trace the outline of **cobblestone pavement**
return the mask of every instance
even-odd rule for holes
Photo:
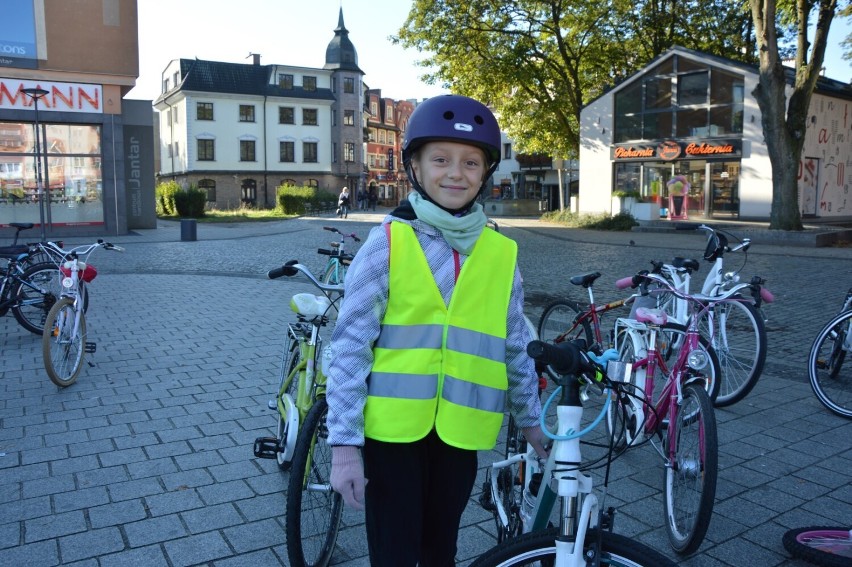
[[[199,224],[196,242],[181,242],[178,222],[160,222],[158,228],[111,239],[128,250],[122,255],[98,250],[92,260],[100,272],[90,288],[89,332],[98,349],[76,384],[66,389],[55,388],[43,371],[40,338],[21,329],[10,315],[0,318],[0,565],[145,565],[287,565],[283,526],[286,477],[271,461],[252,458],[251,445],[255,437],[270,435],[275,421],[265,404],[275,386],[290,294],[311,289],[306,280],[267,281],[265,271],[295,257],[317,270],[324,264],[315,251],[333,239],[320,227],[331,224],[364,236],[382,215],[355,213],[349,219],[319,218],[231,226]],[[805,357],[818,328],[836,311],[850,284],[851,248],[808,248],[785,245],[753,245],[743,274],[765,276],[778,301],[768,307],[769,355],[765,373],[754,391],[741,403],[717,411],[720,439],[720,472],[714,513],[705,542],[694,556],[677,559],[684,566],[796,566],[781,546],[781,535],[789,528],[807,525],[848,525],[852,520],[852,489],[850,485],[852,422],[833,416],[816,401],[806,380]],[[557,297],[586,298],[567,278],[584,271],[602,271],[596,299],[606,301],[620,296],[610,283],[657,261],[680,255],[700,258],[705,238],[693,233],[610,233],[567,229],[528,219],[498,219],[505,234],[518,241],[530,317],[536,321],[544,304]],[[615,529],[670,554],[663,523],[661,490],[663,471],[649,446],[628,452],[613,465],[606,504],[617,508]],[[463,566],[494,544],[492,519],[479,506],[475,492],[463,519],[458,559]],[[333,564],[351,567],[368,565],[361,514],[346,512]],[[730,253],[727,267],[739,267],[744,256]],[[481,467],[498,457],[493,452],[480,455]]]

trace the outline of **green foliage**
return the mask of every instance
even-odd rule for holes
[[[157,215],[162,217],[169,216],[173,216],[177,215],[176,194],[182,191],[181,186],[175,181],[167,181],[157,185],[155,189],[155,206]]]
[[[574,228],[614,231],[629,231],[635,226],[640,225],[636,221],[633,216],[628,213],[620,213],[614,216],[605,213],[593,214],[576,214],[572,213],[567,210],[549,212],[542,215],[542,220],[555,223]]]
[[[336,204],[337,200],[336,194],[324,190],[316,187],[284,185],[276,188],[276,199],[277,209],[286,214],[305,214],[305,205],[308,204],[317,209],[322,208],[322,204],[330,202]]]
[[[199,218],[205,216],[206,194],[204,190],[199,189],[195,186],[191,186],[189,189],[180,191],[175,194],[175,202],[177,213],[180,217],[191,218]]]

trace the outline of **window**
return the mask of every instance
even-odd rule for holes
[[[278,74],[278,86],[283,89],[293,89],[293,74]]]
[[[312,76],[303,76],[303,86],[304,90],[309,91],[317,91],[317,81],[316,77]]]
[[[386,103],[385,116],[385,122],[388,123],[393,124],[394,116],[393,109],[393,105],[389,103],[387,105]]]
[[[177,87],[180,81],[180,75],[179,71],[175,71],[173,75],[173,82],[175,86],[176,87]]]
[[[206,201],[210,203],[216,203],[216,182],[211,179],[203,179],[198,182],[198,188],[206,192]]]
[[[350,142],[346,142],[348,143],[344,143],[344,161],[349,162],[355,162],[355,144]]]
[[[176,124],[178,123],[179,113],[179,107],[174,107],[176,108],[173,108],[172,117],[172,121],[175,125]]]
[[[172,124],[171,109],[167,109],[165,114],[166,124],[168,126]]]
[[[279,143],[279,152],[280,156],[279,161],[282,162],[295,162],[295,146],[294,142],[290,141],[283,141]]]
[[[255,109],[254,105],[239,105],[239,122],[255,122]]]
[[[215,161],[215,141],[212,139],[197,139],[197,145],[198,161]]]
[[[318,125],[318,116],[317,109],[303,109],[303,114],[302,125]]]
[[[388,130],[387,135],[387,144],[390,145],[395,145],[396,135],[394,132]]]
[[[279,124],[295,124],[295,117],[294,119],[295,109],[292,107],[279,107]]]
[[[680,75],[678,78],[678,102],[679,106],[692,105],[707,104],[708,98],[708,75],[707,71],[697,72],[686,75]]]
[[[344,110],[344,115],[343,124],[347,126],[354,126],[355,122],[355,110]]]
[[[318,187],[318,181],[315,179],[307,179],[304,185],[308,187]]]
[[[318,160],[318,146],[316,142],[303,142],[303,163],[316,163]]]
[[[283,179],[281,182],[280,186],[296,186],[296,181],[293,179]]]
[[[350,77],[344,77],[343,82],[343,87],[344,93],[355,93],[355,83],[354,78]]]
[[[511,159],[512,157],[512,150],[511,143],[504,143],[503,146],[503,159]]]
[[[240,140],[240,161],[255,161],[255,141],[251,140]]]
[[[170,81],[167,79],[166,78],[163,82],[163,88],[162,92],[164,93],[169,91],[170,89]]]
[[[384,130],[378,130],[378,143],[381,144],[385,144],[386,142],[386,131]]]
[[[646,109],[667,109],[671,107],[672,99],[672,85],[671,78],[666,77],[664,78],[653,78],[645,82],[645,103]]]
[[[377,117],[378,115],[378,103],[374,101],[373,100],[370,104],[370,112],[373,117]]]
[[[213,103],[201,102],[197,102],[197,120],[214,120]]]

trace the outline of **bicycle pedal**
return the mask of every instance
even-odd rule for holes
[[[273,459],[277,458],[280,451],[277,438],[271,437],[260,437],[255,439],[253,449],[254,456],[258,458]]]
[[[84,352],[87,353],[95,353],[96,351],[96,343],[94,342],[87,342],[85,343]]]

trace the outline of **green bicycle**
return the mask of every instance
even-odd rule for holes
[[[286,504],[286,526],[287,548],[290,564],[295,567],[327,565],[334,549],[343,511],[342,497],[332,490],[330,484],[331,448],[327,443],[327,426],[326,377],[323,372],[324,363],[330,355],[330,347],[322,344],[321,330],[336,316],[338,302],[343,296],[343,284],[325,284],[317,280],[307,267],[294,260],[267,272],[270,279],[302,273],[322,292],[322,296],[299,292],[291,298],[290,306],[297,316],[297,322],[287,324],[288,346],[283,356],[276,398],[268,401],[268,407],[277,412],[277,431],[275,437],[258,437],[254,443],[254,455],[259,458],[275,459],[281,469],[290,471]]]

